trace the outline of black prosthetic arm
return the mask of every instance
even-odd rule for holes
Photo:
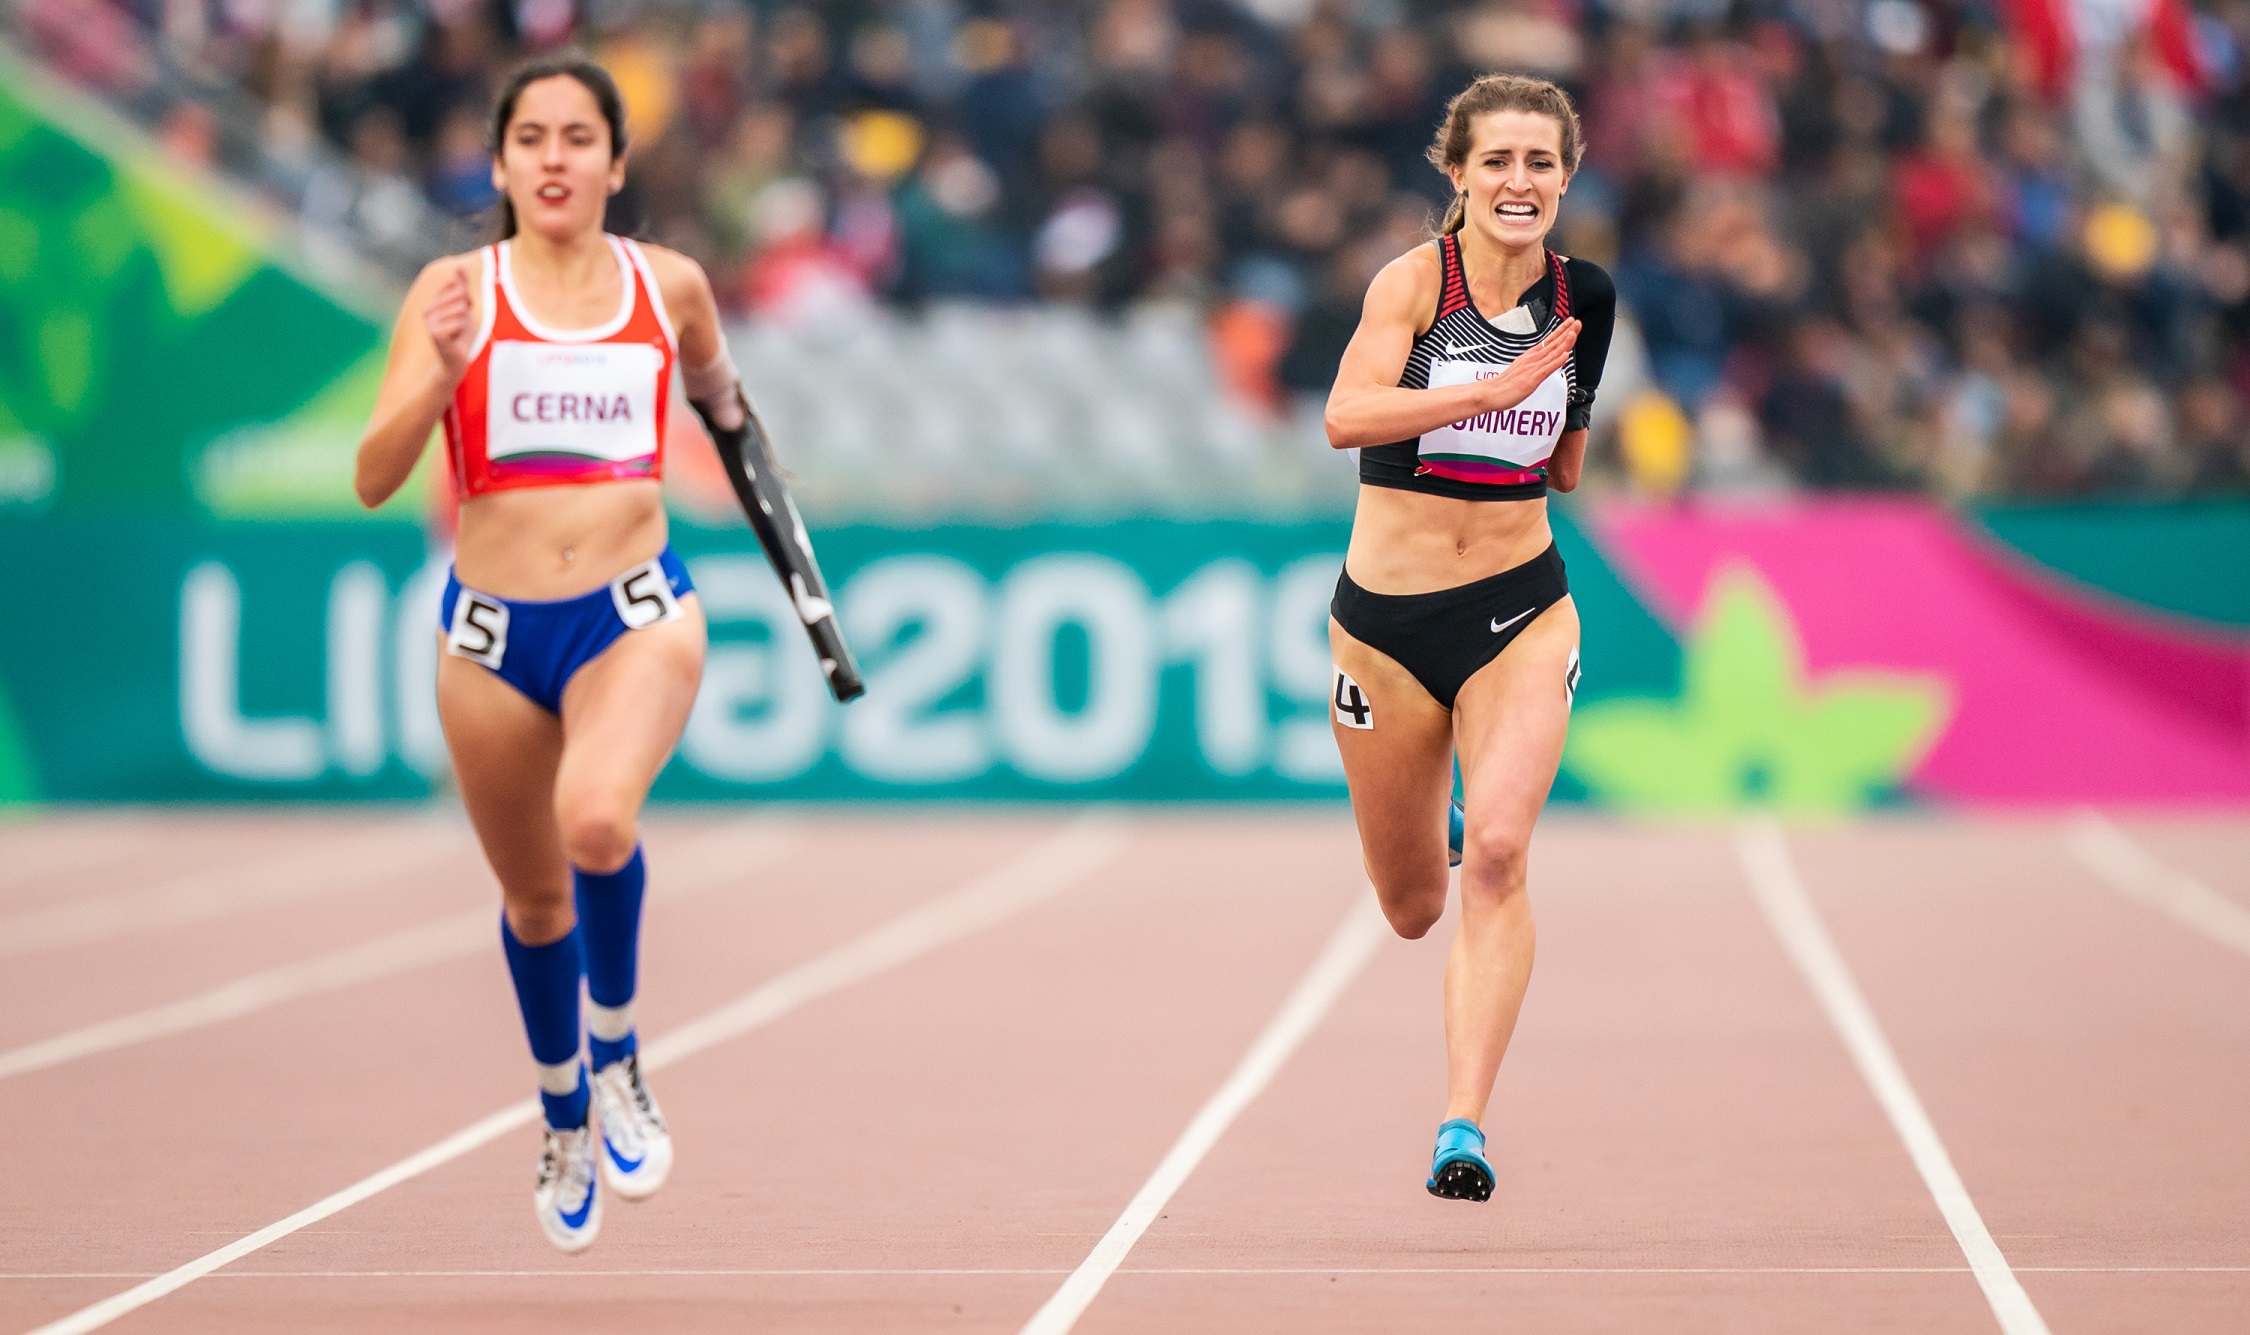
[[[712,410],[701,403],[692,404],[706,428],[751,525],[777,573],[811,641],[830,690],[840,704],[865,693],[860,673],[836,620],[834,608],[801,517],[776,468],[765,430],[744,395],[741,399],[742,425],[729,429],[715,423]]]

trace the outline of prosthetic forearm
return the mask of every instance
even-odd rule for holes
[[[725,352],[711,364],[683,375],[690,403],[703,422],[752,527],[781,580],[812,643],[831,692],[839,702],[847,702],[865,693],[857,665],[845,642],[801,516],[776,469],[767,435],[749,404]]]

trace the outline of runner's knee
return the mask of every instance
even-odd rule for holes
[[[510,930],[526,946],[543,946],[560,939],[570,931],[575,922],[575,906],[566,881],[550,890],[534,892],[517,887],[503,887],[505,916]]]
[[[1383,906],[1385,916],[1396,935],[1405,940],[1419,940],[1442,918],[1443,902],[1442,898],[1432,903],[1415,902],[1411,907],[1399,905],[1386,901]]]
[[[596,873],[613,872],[629,861],[638,839],[637,822],[631,805],[608,795],[565,796],[559,797],[557,816],[566,857],[573,867]]]
[[[1443,915],[1447,891],[1447,876],[1442,862],[1435,869],[1435,875],[1419,874],[1381,873],[1371,863],[1367,869],[1371,883],[1375,886],[1379,904],[1389,924],[1399,937],[1411,940],[1423,937]]]
[[[1467,824],[1461,880],[1465,900],[1471,896],[1504,898],[1520,890],[1524,884],[1528,864],[1529,832],[1512,824],[1493,821],[1478,822],[1472,814]]]

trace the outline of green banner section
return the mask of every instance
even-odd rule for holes
[[[713,634],[703,691],[677,757],[656,788],[659,798],[1115,800],[1333,799],[1344,792],[1329,723],[1326,612],[1348,534],[1344,524],[1126,522],[1099,526],[907,530],[844,527],[816,535],[844,622],[864,662],[869,695],[846,708],[829,701],[790,605],[746,532],[680,527],[674,535],[702,596]],[[18,574],[0,600],[11,634],[0,646],[0,800],[402,799],[431,793],[447,769],[433,701],[437,604],[446,571],[414,527],[389,523],[236,524],[148,514],[54,515],[0,524],[0,560]],[[1586,626],[1583,702],[1622,692],[1670,694],[1679,683],[1680,651],[1564,516],[1557,526]],[[1586,795],[1567,775],[1560,796]]]
[[[139,133],[0,52],[0,523],[17,514],[125,506],[259,516],[357,514],[349,484],[353,448],[371,407],[382,355],[380,323],[296,275],[249,206],[163,160]]]
[[[2127,602],[2204,621],[2233,626],[2250,626],[2250,504],[2234,501],[1992,506],[1977,509],[1974,517],[1998,540],[2033,562]]]

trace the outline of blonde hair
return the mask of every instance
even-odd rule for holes
[[[1576,172],[1583,149],[1583,135],[1578,115],[1568,94],[1552,81],[1518,74],[1491,74],[1478,78],[1449,101],[1444,122],[1424,156],[1435,167],[1444,173],[1465,164],[1469,155],[1472,123],[1476,117],[1494,112],[1520,111],[1549,116],[1559,125],[1561,155],[1566,175]],[[1458,232],[1465,223],[1466,192],[1458,192],[1449,204],[1438,229],[1441,234]]]

